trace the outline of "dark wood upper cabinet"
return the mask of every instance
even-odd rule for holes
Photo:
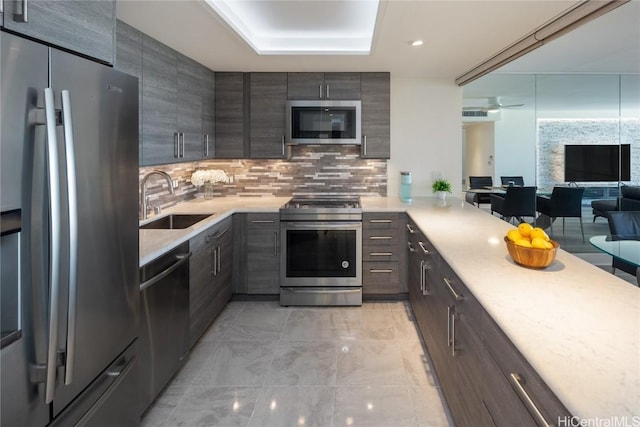
[[[390,73],[381,72],[379,73],[362,73],[361,80],[362,94],[361,92],[362,108],[362,146],[361,155],[365,158],[379,158],[386,159],[390,158]]]
[[[2,23],[2,27],[23,35],[91,57],[108,64],[113,64],[114,58],[116,20],[116,0],[70,1],[28,0],[28,19],[25,23],[20,17],[23,11],[23,5],[27,2],[3,0],[4,11]]]
[[[116,32],[116,53],[114,61],[114,68],[118,70],[138,78],[139,119],[138,121],[139,129],[139,137],[138,142],[140,157],[140,162],[142,162],[142,126],[143,128],[142,105],[143,100],[142,93],[142,66],[143,34],[136,29],[121,21],[117,21]]]
[[[325,99],[334,100],[361,100],[361,73],[347,72],[334,73],[324,73],[325,95]]]
[[[285,128],[287,93],[287,73],[268,72],[264,73],[250,73],[250,118],[249,122],[250,142],[250,158],[285,158]]]
[[[202,100],[204,71],[202,66],[197,62],[178,53],[177,60],[177,129],[180,134],[181,142],[181,146],[180,161],[190,161],[202,159],[204,153],[203,149],[202,130]]]
[[[245,158],[245,149],[244,142],[245,134],[244,130],[245,104],[244,77],[243,73],[239,72],[220,72],[216,74],[215,83],[216,87],[215,92],[215,115],[216,119],[215,134],[215,158],[231,158],[240,159]]]
[[[142,62],[143,68],[142,91],[142,110],[143,122],[141,138],[142,142],[141,165],[167,164],[179,161],[177,118],[177,99],[178,95],[177,80],[177,52],[149,36],[143,35],[143,47]]]
[[[312,72],[293,72],[288,74],[288,100],[359,100],[361,96],[361,73],[353,72],[320,73]]]
[[[215,72],[205,68],[203,73],[202,90],[202,126],[203,148],[203,158],[215,158]]]

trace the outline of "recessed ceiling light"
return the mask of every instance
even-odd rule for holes
[[[415,47],[424,45],[422,40],[414,40],[409,42],[410,45]]]
[[[308,54],[315,55],[337,54],[366,55],[370,53],[380,0],[335,0],[331,1],[319,0],[294,1],[286,0],[205,0],[208,5],[259,54],[264,55]]]

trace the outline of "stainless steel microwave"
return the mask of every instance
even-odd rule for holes
[[[286,138],[288,143],[295,144],[361,144],[361,101],[346,101],[316,100],[314,101],[289,101],[286,105]]]

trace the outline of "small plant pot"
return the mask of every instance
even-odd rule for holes
[[[440,200],[446,200],[447,194],[447,192],[445,191],[438,191],[437,190],[436,195]]]

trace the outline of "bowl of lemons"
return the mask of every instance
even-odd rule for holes
[[[543,229],[539,227],[534,227],[527,223],[520,223],[516,229],[510,230],[504,238],[508,251],[514,262],[520,265],[531,268],[544,268],[550,265],[555,258],[559,244],[551,239]]]

